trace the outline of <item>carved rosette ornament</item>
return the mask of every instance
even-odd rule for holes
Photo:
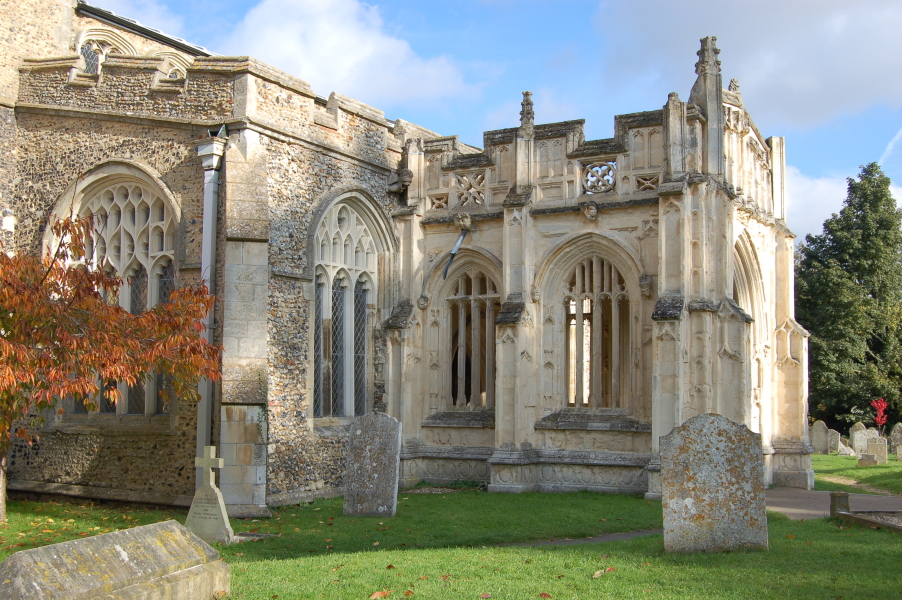
[[[614,190],[616,183],[616,162],[600,162],[598,163],[593,163],[585,167],[583,177],[583,183],[586,193],[606,193]]]

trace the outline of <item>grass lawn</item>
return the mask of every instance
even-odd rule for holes
[[[317,501],[313,504],[275,510],[272,520],[233,520],[235,530],[279,534],[280,537],[219,548],[225,560],[232,565],[232,600],[340,599],[369,598],[374,592],[392,590],[387,598],[469,598],[522,599],[526,598],[763,599],[891,598],[902,590],[902,536],[820,520],[795,523],[778,514],[769,514],[771,551],[689,555],[665,555],[660,534],[616,542],[553,546],[497,547],[503,542],[584,536],[661,527],[660,504],[640,498],[587,493],[502,495],[470,491],[442,494],[401,494],[396,518],[343,517],[341,499]],[[185,512],[11,501],[9,525],[0,525],[0,559],[16,550],[171,518],[184,522]]]
[[[812,455],[812,463],[815,474],[815,489],[823,491],[844,491],[854,493],[870,493],[853,484],[837,483],[824,480],[823,476],[847,479],[902,496],[902,464],[894,455],[890,455],[888,464],[865,467],[859,467],[856,457],[832,455]]]

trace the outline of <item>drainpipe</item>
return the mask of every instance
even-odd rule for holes
[[[211,137],[196,142],[197,152],[201,160],[204,171],[201,276],[206,282],[211,293],[215,291],[216,275],[215,269],[216,261],[217,219],[218,212],[219,174],[227,138]],[[205,447],[210,445],[211,441],[213,395],[214,391],[213,381],[202,377],[197,387],[201,398],[198,404],[197,425],[196,457],[203,457]],[[203,335],[208,343],[213,343],[213,332],[214,308],[202,320],[205,327]],[[196,488],[200,487],[203,477],[203,468],[198,467],[196,471]]]

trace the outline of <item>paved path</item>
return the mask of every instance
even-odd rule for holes
[[[766,503],[768,510],[782,513],[795,520],[812,519],[824,517],[829,515],[830,500],[830,492],[810,491],[792,488],[778,487],[769,489],[766,493]],[[902,511],[902,496],[883,496],[860,494],[849,494],[851,511]]]

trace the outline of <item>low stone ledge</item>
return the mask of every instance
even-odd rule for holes
[[[414,447],[402,447],[400,458],[402,460],[413,460],[421,458],[443,459],[456,460],[475,460],[486,461],[494,454],[494,449],[489,447],[473,447],[455,446],[451,447],[431,446],[416,446]]]
[[[533,450],[513,451],[496,450],[488,460],[489,464],[510,465],[547,464],[564,464],[596,466],[633,467],[644,468],[654,458],[654,454],[645,454],[625,452],[567,450]]]
[[[22,480],[8,480],[7,489],[11,491],[45,494],[54,494],[84,498],[129,502],[133,502],[171,506],[190,507],[193,496],[164,494],[145,491],[128,490],[60,483]]]

